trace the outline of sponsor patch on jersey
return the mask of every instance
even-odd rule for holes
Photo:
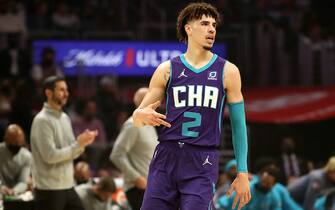
[[[208,80],[217,80],[217,72],[215,71],[210,71],[208,74]]]

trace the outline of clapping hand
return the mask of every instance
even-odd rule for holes
[[[93,143],[93,142],[98,134],[98,131],[96,130],[92,130],[86,129],[85,131],[78,135],[77,139],[78,143],[81,147],[85,147]]]

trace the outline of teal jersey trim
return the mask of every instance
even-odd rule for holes
[[[185,66],[191,70],[196,73],[199,73],[207,69],[208,68],[214,63],[218,56],[215,54],[214,53],[210,61],[204,66],[198,69],[194,68],[191,64],[189,64],[185,58],[185,54],[181,54],[183,55],[180,55],[180,58],[182,62]]]
[[[247,163],[248,144],[247,135],[246,125],[245,114],[244,102],[242,101],[240,102],[228,104],[229,106],[230,117],[232,130],[232,135],[234,151],[237,163],[237,171],[240,172],[248,172]]]
[[[165,89],[166,93],[166,110],[165,115],[169,114],[168,113],[168,100],[169,98],[168,89],[170,86],[170,85],[172,78],[172,63],[170,60],[170,76],[168,84],[166,87],[166,91]]]
[[[223,107],[225,98],[225,93],[226,92],[224,91],[223,96],[220,107],[219,118],[219,130],[221,134],[222,122]],[[224,83],[224,73],[225,67],[228,61],[226,60],[224,64],[224,66],[222,70],[222,85],[223,91],[224,89],[225,90]]]
[[[218,124],[219,128],[220,133],[221,131],[222,125],[222,121],[223,107],[225,98],[225,94],[222,98],[221,105],[220,105],[219,120],[218,122],[219,126]]]

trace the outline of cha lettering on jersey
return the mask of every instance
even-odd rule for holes
[[[216,87],[201,85],[189,85],[185,86],[178,86],[172,87],[173,91],[174,104],[176,108],[186,107],[186,106],[190,107],[194,106],[201,107],[207,107],[211,108],[216,109],[217,105],[219,89]],[[180,97],[182,93],[186,93],[186,97],[187,98],[183,99]]]

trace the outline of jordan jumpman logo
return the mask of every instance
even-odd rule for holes
[[[185,73],[185,69],[183,69],[183,70],[178,77],[179,78],[184,77],[188,77]]]
[[[205,160],[203,164],[202,165],[208,164],[212,165],[211,161],[210,163],[209,160],[209,155],[208,155]]]

